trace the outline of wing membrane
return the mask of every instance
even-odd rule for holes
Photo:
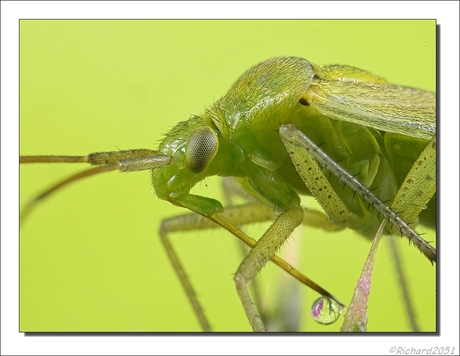
[[[404,135],[426,139],[431,139],[436,132],[436,98],[434,93],[418,89],[383,83],[373,83],[346,81],[321,81],[319,85],[323,96],[313,104],[319,112],[334,119],[358,124],[384,131],[398,133]]]

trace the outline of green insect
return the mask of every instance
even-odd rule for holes
[[[342,304],[334,297],[275,255],[294,230],[302,224],[320,224],[325,230],[352,229],[367,237],[374,237],[383,218],[389,222],[387,231],[404,235],[432,262],[436,262],[436,250],[413,230],[416,222],[436,228],[436,101],[434,93],[390,84],[383,79],[363,70],[343,65],[319,66],[299,57],[278,57],[258,64],[242,75],[224,96],[198,116],[193,116],[177,125],[165,135],[157,150],[137,150],[97,153],[86,156],[21,156],[21,163],[82,162],[98,166],[61,182],[42,194],[23,209],[23,219],[36,203],[59,188],[84,177],[113,170],[128,171],[150,170],[155,193],[161,199],[196,213],[165,220],[160,228],[160,236],[170,259],[203,329],[211,329],[199,300],[169,240],[171,232],[211,228],[217,223],[251,247],[234,276],[237,292],[253,331],[265,331],[266,327],[248,290],[249,284],[270,260],[276,263],[294,277],[323,295],[322,301],[332,306],[332,321],[337,320]],[[211,176],[233,177],[236,184],[228,184],[226,196],[243,198],[246,203],[224,207],[218,200],[189,193],[193,186]],[[275,220],[256,242],[238,227],[269,220]],[[301,195],[313,195],[324,209],[324,214],[319,214],[301,206]],[[352,187],[344,189],[344,183]]]

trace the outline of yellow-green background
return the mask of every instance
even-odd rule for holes
[[[86,154],[91,152],[133,148],[155,148],[162,135],[178,122],[200,112],[226,92],[232,82],[249,67],[269,57],[291,55],[304,57],[317,64],[347,64],[369,70],[396,83],[435,91],[435,21],[121,21],[20,21],[20,154]],[[179,214],[183,211],[155,197],[147,172],[126,174],[112,173],[92,178],[67,188],[41,204],[21,227],[20,264],[20,331],[199,331],[199,326],[161,245],[157,232],[162,219]],[[249,326],[237,296],[232,278],[241,260],[235,239],[226,232],[214,231],[172,235],[172,239],[215,331],[250,331]],[[325,234],[319,230],[303,228],[287,245],[294,265],[345,303],[349,303],[370,246],[369,242],[354,234]],[[407,331],[408,327],[387,243],[383,240],[377,260],[368,311],[370,331]],[[436,269],[406,240],[397,238],[421,329],[428,332],[436,330]],[[52,184],[83,167],[68,165],[21,166],[21,204]],[[277,308],[276,296],[282,284],[277,268],[265,267],[258,280],[263,286],[264,304],[270,309]],[[327,327],[316,324],[309,316],[310,305],[318,295],[302,287],[302,331],[338,331],[342,321]],[[217,179],[210,179],[196,187],[195,193],[220,197]],[[256,238],[266,226],[261,224],[247,230]],[[288,288],[283,286],[280,293],[289,300]],[[435,235],[424,235],[430,241]]]

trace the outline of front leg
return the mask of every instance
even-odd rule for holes
[[[256,308],[248,291],[248,285],[252,280],[275,254],[291,234],[293,230],[301,224],[303,219],[303,210],[299,205],[281,214],[258,241],[240,265],[234,278],[236,285],[237,291],[242,302],[244,309],[254,331],[259,332],[266,331],[264,324],[257,312]]]

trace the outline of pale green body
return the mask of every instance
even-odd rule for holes
[[[403,234],[432,262],[436,261],[436,250],[409,226],[420,218],[432,226],[435,222],[436,160],[436,109],[435,95],[429,92],[390,84],[366,71],[346,66],[319,67],[302,58],[285,57],[270,59],[250,69],[239,78],[226,95],[215,103],[201,116],[193,116],[188,121],[180,123],[167,134],[159,146],[159,152],[172,159],[168,165],[151,170],[153,184],[158,197],[198,213],[219,224],[252,247],[234,275],[236,288],[253,331],[265,331],[265,326],[248,291],[249,284],[269,260],[275,261],[277,251],[300,223],[309,224],[311,219],[301,206],[299,194],[311,194],[317,199],[327,215],[321,226],[331,221],[339,226],[353,229],[368,237],[379,236],[387,220]],[[236,227],[242,224],[268,218],[260,215],[261,205],[247,211],[248,204],[241,206],[238,216],[233,216],[233,208],[224,209],[217,200],[190,194],[190,190],[197,182],[214,175],[234,177],[245,190],[271,209],[280,213],[256,243]],[[209,329],[203,310],[167,237],[168,232],[186,230],[186,220],[179,218],[174,223],[162,223],[160,235],[175,269],[204,329]],[[342,308],[336,298],[310,281],[304,282],[336,304],[333,321],[338,319]],[[357,325],[351,313],[345,330],[365,330],[366,316]],[[344,189],[341,182],[344,178],[353,189]],[[203,228],[196,219],[193,228]],[[321,166],[316,162],[325,159]],[[360,303],[359,310],[366,307]]]
[[[289,123],[294,124],[342,166],[368,187],[378,189],[374,192],[384,201],[392,201],[412,165],[435,132],[435,97],[433,93],[388,84],[382,79],[360,69],[344,66],[319,67],[304,59],[293,57],[273,58],[252,68],[242,75],[225,96],[212,105],[202,116],[194,116],[178,125],[166,135],[159,148],[160,152],[173,157],[171,165],[151,171],[155,190],[159,197],[209,216],[222,210],[220,203],[211,199],[189,195],[189,191],[198,182],[209,176],[215,175],[236,177],[242,186],[261,201],[277,207],[284,211],[299,204],[299,194],[310,194],[293,165],[279,137],[279,126]],[[192,172],[186,165],[186,148],[191,132],[200,126],[208,126],[215,134],[218,143],[213,158],[201,172]],[[361,218],[358,223],[354,220],[349,226],[367,236],[373,236],[380,223],[376,213],[349,189],[344,189],[337,178],[331,177],[329,181],[350,211]],[[435,206],[433,197],[421,222],[434,224]],[[417,120],[413,119],[412,107],[417,109]]]
[[[410,225],[419,219],[424,223],[434,227],[436,214],[436,103],[434,93],[390,84],[369,72],[346,66],[317,66],[302,58],[284,57],[267,60],[244,73],[225,95],[202,114],[179,123],[163,138],[158,151],[144,149],[91,154],[87,156],[21,156],[20,163],[82,162],[98,166],[62,181],[40,195],[21,212],[22,220],[36,203],[58,189],[79,179],[112,170],[129,171],[151,170],[153,184],[158,197],[197,213],[164,220],[160,229],[160,238],[203,329],[211,330],[195,292],[168,238],[171,232],[208,228],[219,224],[252,248],[235,273],[236,288],[249,321],[255,331],[264,331],[265,327],[246,287],[269,260],[275,263],[301,282],[337,304],[337,319],[343,306],[336,298],[277,256],[277,252],[295,228],[303,223],[333,231],[345,227],[358,231],[365,236],[374,237],[382,219],[388,221],[412,242],[432,262],[436,261],[436,250],[416,233]],[[258,203],[249,200],[245,205],[224,207],[218,200],[190,194],[193,185],[213,175],[234,177],[241,187],[257,199]],[[244,234],[237,226],[269,220],[274,222],[257,241]],[[301,208],[301,194],[313,195],[321,205],[325,214]],[[344,181],[353,189],[343,187]]]

